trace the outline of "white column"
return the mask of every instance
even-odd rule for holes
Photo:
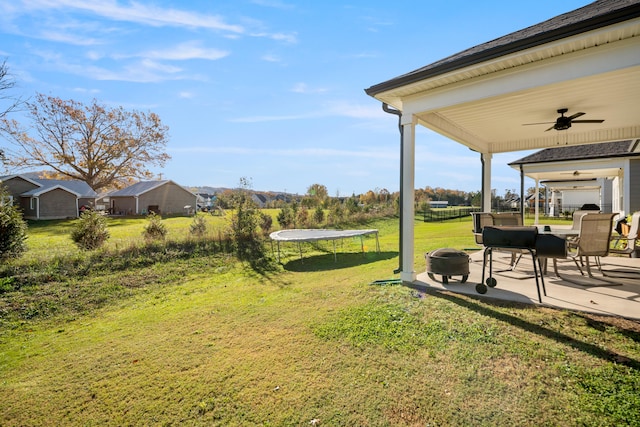
[[[414,244],[415,188],[415,126],[413,114],[407,117],[403,114],[402,118],[403,134],[403,162],[402,166],[403,190],[403,208],[402,227],[403,231],[402,254],[402,265],[401,280],[405,282],[411,282],[415,281],[417,277],[414,266],[414,255],[415,253]]]
[[[626,159],[624,167],[619,170],[620,182],[621,190],[620,188],[621,203],[620,201],[621,210],[626,216],[633,213],[631,210],[631,188],[632,184],[630,178],[630,174],[629,172],[631,167],[630,160]]]
[[[534,218],[534,224],[538,226],[539,220],[539,179],[535,179],[535,183],[534,204],[534,213],[535,211]]]
[[[491,212],[491,195],[492,197],[491,188],[491,166],[492,154],[488,153],[483,153],[481,154],[484,166],[483,171],[483,184],[482,193],[484,197],[482,209],[483,212]]]

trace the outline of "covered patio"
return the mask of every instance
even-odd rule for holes
[[[482,165],[481,189],[483,211],[491,211],[491,157],[497,153],[640,139],[640,116],[638,108],[640,93],[640,0],[601,0],[532,26],[471,48],[397,77],[369,87],[364,92],[381,102],[384,111],[398,116],[400,129],[401,170],[400,174],[401,204],[399,266],[397,272],[403,282],[416,282],[418,275],[415,265],[414,232],[414,203],[416,126],[423,126],[477,152]],[[635,166],[619,177],[624,189],[619,195],[618,206],[625,207],[625,191],[638,191],[638,185],[632,186],[632,182],[640,182],[640,167]],[[525,200],[521,196],[521,213]]]
[[[640,320],[640,271],[638,259],[618,256],[602,257],[602,268],[607,276],[596,273],[594,278],[580,275],[572,260],[563,260],[558,263],[558,270],[562,277],[571,280],[571,282],[555,276],[552,268],[543,276],[547,295],[542,297],[542,305],[555,308],[582,311],[602,315],[611,315]],[[498,286],[489,289],[483,297],[534,304],[538,304],[538,298],[531,260],[524,256],[514,271],[509,270],[495,273],[495,270],[506,270],[511,256],[507,254],[496,254],[494,261],[494,276]],[[425,272],[419,273],[413,285],[419,287],[426,287],[470,295],[479,296],[474,286],[482,280],[482,250],[470,255],[469,279],[463,284],[459,277],[454,276],[444,285],[440,276],[434,274],[434,280]]]

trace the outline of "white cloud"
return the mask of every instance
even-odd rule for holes
[[[276,55],[270,54],[266,54],[262,56],[261,59],[267,62],[279,62],[282,60]]]
[[[171,60],[185,60],[196,59],[217,60],[225,57],[229,55],[229,52],[212,48],[202,48],[199,41],[191,41],[161,50],[154,50],[141,53],[137,56],[156,59]]]
[[[295,93],[308,94],[319,93],[323,93],[327,92],[327,89],[319,87],[317,88],[311,88],[305,83],[300,82],[295,84],[294,84],[293,88],[290,90]]]
[[[292,9],[295,7],[291,4],[285,3],[281,1],[277,0],[252,0],[251,3],[261,6],[285,10],[286,9]]]
[[[104,0],[95,2],[83,0],[25,0],[22,5],[28,10],[52,9],[77,10],[92,13],[113,20],[131,22],[153,26],[167,26],[201,28],[242,34],[246,30],[240,25],[227,24],[222,17],[215,15],[208,15],[170,8],[163,8],[147,5],[137,2],[132,2],[125,6],[121,5],[116,1],[110,0]]]

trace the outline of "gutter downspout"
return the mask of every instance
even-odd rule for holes
[[[485,162],[484,157],[481,152],[480,156],[481,166],[481,201],[480,205],[481,207],[481,213],[484,209],[485,195],[484,187],[485,188],[484,184],[485,182]]]
[[[525,199],[524,190],[524,175],[523,166],[524,165],[520,164],[520,177],[521,183],[520,181],[521,186],[520,191],[521,189],[520,206],[520,211],[522,222],[523,225],[524,223],[525,216],[524,203],[524,197]]]
[[[400,189],[399,194],[400,198],[399,203],[400,214],[399,233],[399,264],[398,269],[394,270],[393,274],[397,274],[403,271],[403,250],[402,252],[403,244],[403,204],[404,200],[403,187],[403,176],[404,146],[403,129],[401,121],[402,115],[401,111],[389,107],[388,103],[382,103],[382,109],[387,113],[398,116],[398,125],[400,136]]]

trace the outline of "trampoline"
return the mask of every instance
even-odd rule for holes
[[[361,249],[363,253],[365,252],[363,238],[367,235],[375,234],[376,242],[376,251],[380,252],[378,233],[378,229],[352,230],[309,229],[293,229],[289,230],[281,230],[270,233],[270,239],[277,242],[278,256],[278,262],[280,262],[280,242],[297,242],[302,261],[302,251],[300,243],[324,240],[333,241],[334,260],[337,261],[336,248],[335,241],[347,238],[360,237]]]

